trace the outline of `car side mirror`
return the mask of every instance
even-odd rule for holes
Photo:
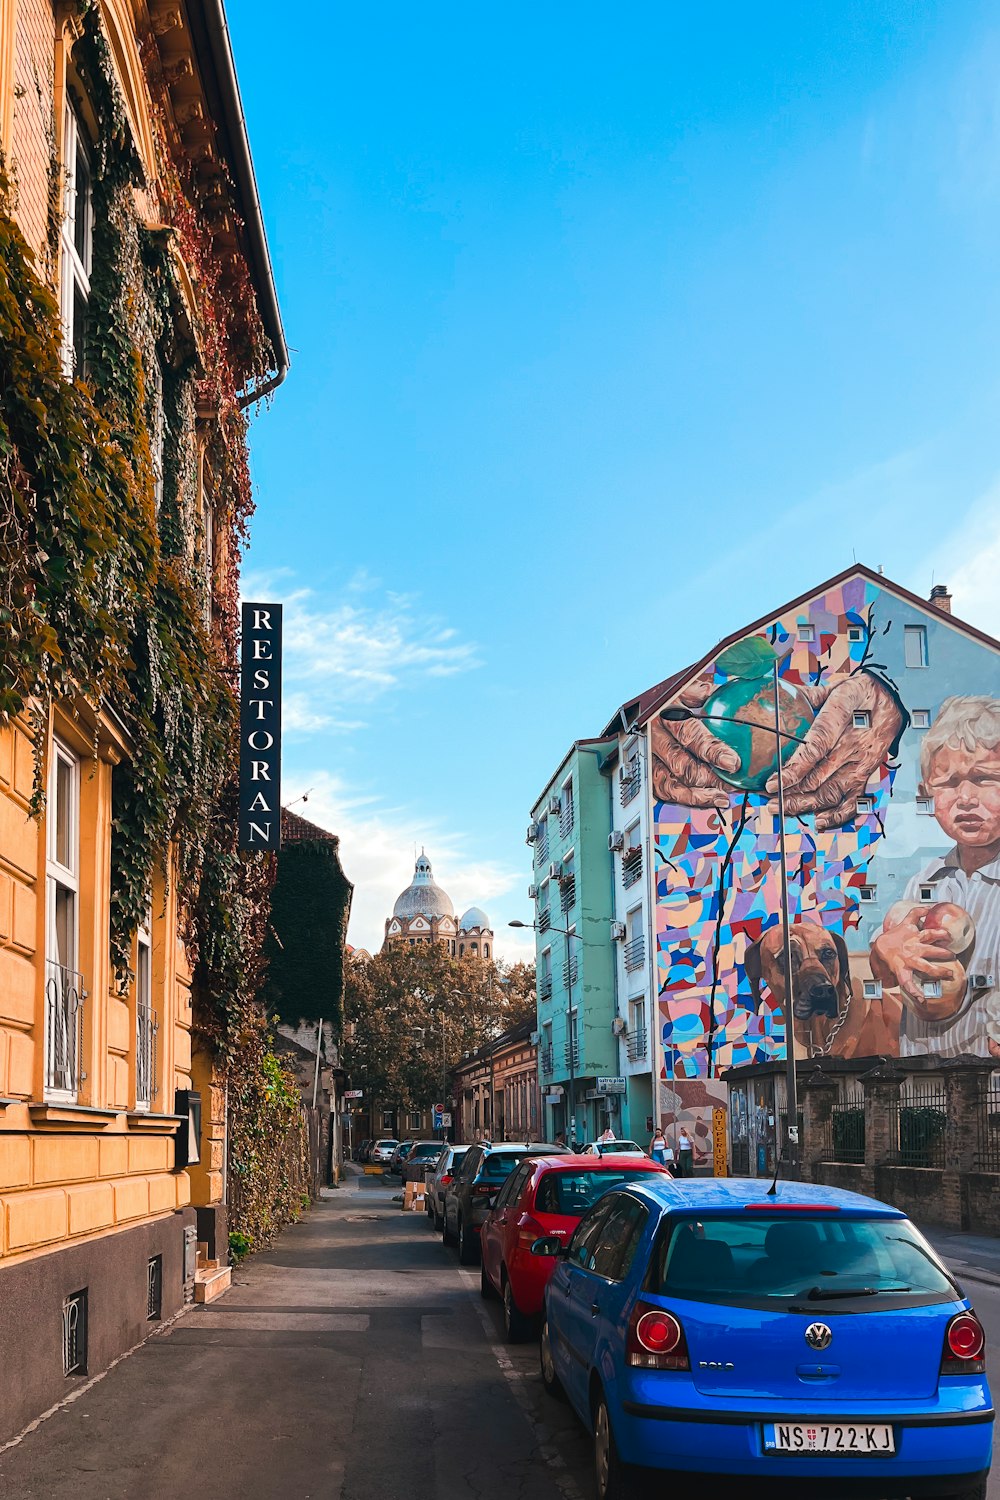
[[[558,1236],[551,1235],[542,1237],[533,1242],[530,1248],[530,1254],[540,1256],[559,1257],[565,1255],[566,1248]]]

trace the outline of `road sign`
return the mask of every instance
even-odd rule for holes
[[[452,1124],[452,1114],[449,1112],[444,1112],[441,1117],[441,1126],[444,1128],[450,1128]]]
[[[359,1099],[363,1098],[363,1090],[357,1089],[359,1090],[351,1090],[345,1091],[344,1096],[345,1099]]]
[[[443,1104],[435,1104],[433,1108],[433,1124],[436,1129],[442,1128],[444,1121],[444,1115],[445,1113]]]

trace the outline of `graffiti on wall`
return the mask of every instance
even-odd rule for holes
[[[981,695],[944,695],[945,674],[919,673],[919,689],[930,704],[912,712],[899,685],[907,653],[926,651],[926,637],[909,638],[897,599],[861,576],[849,579],[756,635],[731,645],[658,716],[650,729],[656,872],[656,963],[665,1080],[715,1079],[726,1067],[784,1056],[788,1010],[779,871],[778,744],[784,789],[792,979],[791,1028],[797,1055],[866,1055],[932,1051],[942,1055],[1000,1053],[1000,700]],[[903,806],[893,790],[902,767],[909,788]]]

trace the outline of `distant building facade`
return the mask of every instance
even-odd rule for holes
[[[397,942],[410,944],[442,943],[452,957],[470,956],[491,960],[494,955],[494,935],[487,915],[481,908],[473,906],[458,920],[451,898],[434,879],[431,863],[422,850],[415,863],[414,875],[410,884],[397,898],[391,916],[385,921],[385,943]]]

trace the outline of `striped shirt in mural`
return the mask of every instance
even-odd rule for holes
[[[957,846],[942,857],[937,858],[907,884],[904,900],[922,901],[921,888],[933,887],[933,902],[950,902],[966,911],[975,924],[975,943],[967,968],[969,980],[963,1004],[955,1016],[937,1022],[922,1020],[904,1005],[900,1031],[900,1055],[930,1054],[947,1059],[964,1054],[988,1056],[990,1040],[1000,1044],[1000,990],[996,987],[1000,972],[1000,858],[969,874],[960,867]]]

